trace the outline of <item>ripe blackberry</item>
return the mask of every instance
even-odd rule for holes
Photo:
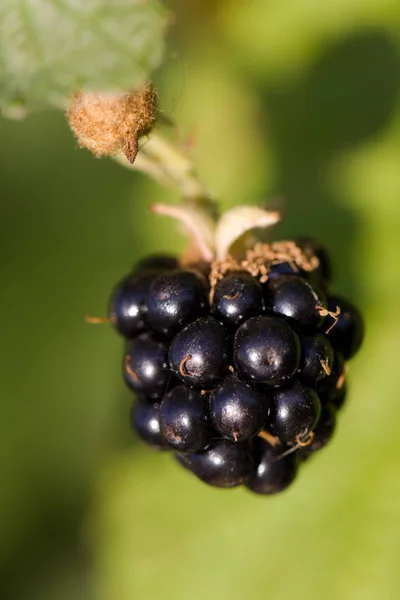
[[[228,363],[227,338],[225,328],[217,321],[210,317],[204,317],[188,325],[178,333],[171,343],[169,351],[169,364],[176,375],[184,384],[204,389],[208,389],[220,381],[225,374]]]
[[[206,483],[216,487],[229,488],[239,486],[247,481],[251,475],[254,465],[252,455],[247,444],[238,442],[239,443],[232,442],[228,440],[220,440],[204,452],[187,454],[177,453],[176,457],[181,464],[193,473],[200,479]]]
[[[346,398],[346,361],[357,352],[363,338],[363,325],[359,312],[351,303],[331,293],[332,273],[330,260],[325,248],[310,238],[256,244],[244,251],[236,241],[245,239],[246,228],[276,221],[276,215],[256,208],[234,210],[208,231],[212,213],[200,214],[199,206],[189,205],[158,209],[160,214],[183,215],[182,222],[190,221],[194,242],[181,261],[166,255],[154,255],[144,259],[114,289],[110,303],[110,321],[127,340],[122,373],[128,387],[141,396],[132,410],[132,426],[144,440],[154,448],[174,450],[179,462],[201,480],[216,487],[235,487],[242,484],[255,493],[268,495],[283,491],[295,480],[300,463],[328,444],[334,432],[338,412]]]
[[[322,334],[317,334],[301,338],[302,356],[298,372],[299,378],[303,383],[312,387],[316,385],[320,381],[330,375],[332,370],[334,354],[333,350],[326,336]]]
[[[147,317],[147,295],[151,284],[159,272],[151,270],[138,274],[130,274],[123,278],[115,287],[112,293],[109,305],[109,312],[110,320],[114,327],[126,338],[130,338],[145,330],[148,326]]]
[[[129,388],[144,395],[149,398],[156,399],[161,399],[166,392],[171,379],[171,375],[168,365],[168,350],[165,344],[156,340],[154,336],[150,334],[142,334],[127,343],[126,349],[123,362],[123,373],[124,379]]]
[[[262,286],[256,279],[247,272],[234,272],[227,275],[215,285],[213,301],[211,305],[211,314],[226,325],[232,327],[236,327],[246,320],[261,313],[264,306]]]
[[[268,430],[279,439],[282,443],[298,443],[306,442],[309,435],[314,429],[318,421],[321,410],[321,406],[319,398],[315,391],[311,388],[303,386],[297,380],[290,385],[282,389],[275,391],[274,398],[268,423]]]
[[[178,451],[191,452],[197,452],[205,449],[216,436],[209,423],[207,411],[208,407],[208,398],[198,390],[187,388],[184,384],[171,389],[164,397],[159,408],[161,434],[166,444]]]
[[[145,442],[153,448],[159,450],[167,450],[166,445],[160,431],[159,410],[159,403],[149,403],[142,399],[138,399],[133,405],[131,411],[131,426]]]
[[[223,436],[236,442],[249,439],[257,435],[264,425],[268,415],[271,399],[267,394],[263,394],[247,384],[239,380],[234,376],[228,377],[212,391],[210,398],[210,414],[211,420],[216,430]]]
[[[150,286],[147,298],[148,313],[147,318],[152,328],[156,331],[170,337],[179,331],[182,326],[203,315],[208,307],[208,288],[206,280],[200,273],[193,270],[178,269],[166,272],[156,277]]]
[[[362,342],[364,334],[364,327],[363,320],[360,313],[356,307],[347,300],[340,296],[328,296],[328,310],[335,311],[338,305],[341,310],[336,324],[329,333],[329,339],[334,349],[342,354],[345,360],[351,359],[358,351]]]
[[[294,323],[306,327],[319,327],[324,319],[324,308],[326,312],[327,302],[324,293],[309,282],[303,278],[283,275],[269,282],[266,296],[267,308],[276,315],[286,318]]]
[[[255,382],[273,385],[279,384],[291,377],[298,368],[300,359],[300,344],[298,336],[285,321],[279,318],[267,316],[258,316],[250,319],[240,326],[236,333],[234,341],[234,359],[237,369],[244,380],[251,380]]]
[[[273,447],[262,439],[258,438],[255,442],[255,447],[253,453],[255,461],[255,469],[246,484],[247,489],[258,494],[265,494],[269,495],[281,492],[287,488],[294,480],[296,476],[298,465],[296,453],[292,453],[282,456],[286,450],[283,446]]]

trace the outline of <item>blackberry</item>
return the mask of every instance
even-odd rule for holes
[[[211,305],[211,314],[227,326],[236,327],[246,320],[263,312],[263,292],[261,284],[247,272],[235,272],[227,275],[215,286],[213,301]]]
[[[146,402],[145,400],[140,399],[133,404],[131,411],[131,426],[146,443],[156,450],[167,450],[166,445],[160,431],[159,408],[159,404]]]
[[[205,313],[208,306],[208,289],[206,280],[200,273],[193,270],[178,269],[164,273],[155,278],[151,285],[147,296],[148,320],[152,328],[158,332],[170,336],[178,332],[181,327]]]
[[[205,449],[210,443],[215,435],[208,421],[207,409],[208,401],[207,397],[197,390],[188,388],[183,384],[172,389],[164,397],[159,408],[161,434],[166,444],[178,451],[193,452]]]
[[[228,362],[227,337],[224,327],[217,321],[209,316],[197,320],[184,328],[171,342],[169,353],[169,362],[172,369],[178,378],[187,385],[207,389],[222,380],[225,374]]]
[[[311,328],[320,326],[324,318],[324,312],[327,308],[327,302],[324,293],[309,282],[303,278],[291,276],[283,275],[269,282],[266,296],[267,308],[276,315],[286,318],[295,324]]]
[[[236,442],[246,440],[251,438],[258,434],[266,422],[270,406],[270,398],[267,394],[263,394],[247,384],[239,380],[235,376],[227,377],[227,378],[212,391],[210,398],[210,412],[211,420],[216,430],[223,436]]]
[[[338,305],[340,308],[340,314],[338,315],[337,322],[329,333],[329,339],[334,349],[342,354],[345,360],[351,359],[358,351],[362,342],[364,334],[364,324],[360,313],[356,307],[347,300],[340,296],[328,296],[328,310],[335,311]]]
[[[298,336],[285,321],[279,318],[267,316],[258,316],[248,320],[237,330],[234,341],[234,361],[242,378],[272,385],[278,384],[290,378],[298,368],[300,359],[300,344]]]
[[[312,388],[306,387],[296,381],[288,386],[275,392],[268,424],[269,431],[279,439],[282,443],[299,443],[307,441],[308,436],[314,429],[318,421],[321,410],[321,404],[318,396]]]
[[[246,484],[247,489],[258,494],[275,494],[284,490],[293,482],[296,476],[298,466],[297,457],[295,453],[284,455],[285,449],[283,446],[273,447],[260,438],[255,441],[255,447],[253,453],[255,460],[255,469]]]
[[[334,354],[333,350],[326,336],[319,334],[301,338],[302,356],[298,372],[300,380],[307,385],[314,386],[320,381],[330,375],[332,370]]]
[[[129,388],[135,391],[143,394],[152,399],[161,399],[166,392],[171,379],[170,371],[168,367],[168,350],[165,344],[156,340],[154,336],[149,334],[142,334],[127,343],[126,349],[123,362],[123,373],[124,379]]]
[[[248,480],[254,467],[253,457],[247,444],[241,443],[237,443],[226,440],[220,440],[204,452],[187,454],[178,453],[176,456],[179,462],[204,482],[213,486],[225,488],[235,487],[244,483]]]
[[[296,478],[300,464],[329,443],[333,436],[339,412],[347,396],[346,361],[353,357],[362,343],[363,323],[359,312],[350,302],[330,292],[333,271],[325,247],[310,238],[256,245],[241,257],[226,255],[232,223],[243,233],[241,219],[243,213],[239,211],[216,227],[216,260],[213,259],[212,241],[205,240],[203,259],[196,263],[196,252],[188,252],[184,268],[172,255],[154,255],[142,260],[114,287],[109,306],[110,322],[125,339],[123,376],[128,387],[140,396],[131,412],[132,427],[145,442],[155,449],[173,451],[180,464],[202,481],[214,486],[225,488],[243,485],[257,494],[271,495],[285,490]],[[256,209],[250,220],[260,212]]]

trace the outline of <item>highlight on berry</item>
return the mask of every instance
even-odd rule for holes
[[[363,323],[360,313],[352,303],[332,291],[332,269],[328,253],[322,245],[309,238],[255,244],[239,257],[229,255],[206,261],[202,257],[190,262],[165,255],[150,256],[140,262],[117,283],[111,295],[107,320],[124,339],[125,349],[122,359],[122,373],[127,386],[136,396],[132,404],[131,425],[143,441],[155,450],[172,452],[180,465],[205,483],[222,488],[244,486],[253,493],[268,495],[283,491],[294,482],[303,464],[331,441],[347,394],[347,363],[359,350],[363,337]]]

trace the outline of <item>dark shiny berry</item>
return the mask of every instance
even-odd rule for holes
[[[318,382],[317,387],[317,392],[320,396],[321,402],[326,398],[328,398],[327,402],[332,402],[332,398],[341,390],[345,383],[345,378],[346,368],[344,359],[342,354],[336,351],[334,355],[333,365],[330,375]]]
[[[262,439],[259,438],[254,441],[255,445],[254,451],[255,465],[255,470],[246,484],[246,487],[257,494],[275,494],[284,490],[294,481],[297,471],[297,458],[294,452],[281,458],[281,456],[287,448],[280,446],[274,448]]]
[[[147,296],[150,285],[158,274],[158,271],[148,271],[141,274],[131,274],[127,276],[118,283],[113,290],[109,305],[109,314],[111,322],[116,329],[126,338],[130,338],[145,330],[148,325],[147,320]]]
[[[234,361],[243,380],[250,380],[271,385],[276,385],[291,377],[299,366],[300,354],[300,344],[298,336],[285,321],[279,318],[264,316],[258,316],[250,319],[240,326],[236,333],[234,343]]]
[[[327,249],[315,239],[303,237],[296,240],[297,245],[300,247],[307,256],[316,256],[320,264],[311,273],[314,280],[324,289],[332,282],[332,273],[333,271],[331,261]]]
[[[268,288],[266,296],[267,308],[277,315],[291,320],[296,324],[308,327],[316,327],[320,325],[324,319],[323,310],[326,309],[326,298],[322,291],[313,286],[304,278],[287,275],[284,275],[268,282]]]
[[[170,366],[178,377],[187,385],[207,389],[221,380],[225,373],[228,364],[227,341],[225,329],[221,324],[211,317],[204,317],[188,325],[178,333],[171,343],[169,353]]]
[[[226,440],[220,440],[208,449],[201,453],[181,454],[177,454],[177,458],[181,464],[193,473],[200,479],[206,483],[217,487],[228,488],[239,486],[245,482],[249,477],[253,469],[253,459],[246,443],[237,443]]]
[[[314,387],[320,381],[328,376],[333,368],[334,354],[333,350],[326,336],[322,334],[315,334],[315,335],[301,338],[302,354],[298,374],[301,381],[307,385]]]
[[[199,272],[188,270],[178,269],[161,274],[153,281],[150,287],[147,300],[148,310],[148,320],[153,329],[166,335],[170,336],[177,332],[184,325],[196,319],[204,314],[208,305],[208,289],[206,280]]]
[[[310,444],[299,449],[299,456],[303,458],[320,450],[328,444],[333,436],[336,424],[336,410],[330,403],[322,408],[319,421],[314,431],[314,436]]]
[[[133,404],[131,412],[131,426],[145,442],[155,449],[164,450],[167,448],[160,432],[159,411],[159,405],[155,403],[153,404],[147,402],[141,399]]]
[[[147,257],[138,262],[133,269],[137,272],[145,271],[151,269],[151,270],[166,271],[176,269],[178,268],[178,261],[176,257],[169,255],[155,254]]]
[[[147,397],[154,399],[160,399],[166,392],[171,378],[171,374],[168,368],[168,353],[166,345],[154,339],[154,337],[148,334],[142,334],[127,343],[123,364],[123,374],[125,381],[129,387],[135,391],[143,394]]]
[[[304,386],[300,383],[296,381],[289,386],[275,392],[267,429],[283,443],[296,443],[299,441],[304,441],[312,430],[313,431],[318,421],[321,409],[320,401],[315,391],[311,388]]]
[[[210,397],[210,415],[212,423],[217,431],[223,436],[236,442],[250,439],[259,433],[266,421],[271,403],[271,395],[263,394],[255,389],[251,386],[239,380],[234,376],[230,376],[214,389]]]
[[[340,296],[328,296],[328,309],[335,312],[338,305],[341,309],[336,323],[329,332],[328,337],[334,349],[342,353],[343,357],[347,360],[351,359],[358,351],[364,338],[364,324],[360,313],[356,307],[347,300]]]
[[[199,390],[191,389],[181,384],[169,391],[164,397],[160,406],[160,424],[162,436],[167,444],[176,450],[186,452],[196,452],[205,449],[216,436],[215,432],[209,424],[207,412],[208,406],[208,399],[207,395],[202,395]]]
[[[246,272],[234,272],[227,275],[216,284],[215,288],[213,300],[211,307],[211,312],[214,317],[228,326],[236,327],[246,320],[263,312],[263,292],[261,284],[251,275]]]

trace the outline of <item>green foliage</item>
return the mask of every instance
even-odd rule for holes
[[[37,0],[33,3],[22,0],[3,0],[0,4],[0,104],[2,115],[10,117],[21,117],[34,110],[49,107],[64,107],[72,90],[80,88],[107,91],[134,89],[161,60],[163,52],[163,36],[166,25],[166,13],[158,0],[112,0]]]

